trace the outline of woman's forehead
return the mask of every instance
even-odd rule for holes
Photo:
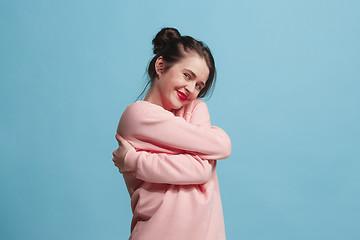
[[[178,62],[178,67],[179,67],[184,70],[188,70],[192,71],[195,75],[199,77],[204,77],[206,80],[209,73],[209,69],[204,58],[201,57],[196,54],[192,54],[190,55],[186,55],[182,60]]]

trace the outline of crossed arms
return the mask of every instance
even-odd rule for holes
[[[206,104],[202,100],[196,99],[189,107],[193,108],[191,114],[190,120],[186,122],[184,118],[178,117],[158,106],[144,101],[137,102],[129,106],[122,115],[117,132],[127,140],[134,148],[130,149],[126,154],[124,163],[126,170],[133,173],[135,177],[147,182],[158,183],[176,184],[180,185],[185,184],[200,184],[208,181],[215,170],[216,160],[229,157],[231,150],[231,143],[227,134],[221,129],[211,125],[208,110]]]

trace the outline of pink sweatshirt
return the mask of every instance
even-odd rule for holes
[[[210,124],[210,119],[207,106],[202,100],[197,99],[175,112],[170,112],[157,105],[144,101],[138,101],[128,106],[121,117],[118,128],[118,133],[124,137],[135,149],[129,150],[125,157],[125,167],[127,172],[123,174],[131,199],[131,205],[133,213],[130,239],[135,240],[222,240],[226,238],[218,180],[215,168],[217,159],[223,159],[229,157],[231,150],[231,143],[229,138],[223,130]]]

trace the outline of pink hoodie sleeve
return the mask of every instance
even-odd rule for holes
[[[135,148],[128,151],[125,157],[125,167],[127,171],[132,171],[137,178],[147,182],[160,183],[183,185],[188,184],[201,184],[207,182],[210,178],[215,170],[216,161],[210,161],[201,159],[199,156],[188,154],[179,154],[151,153],[144,151],[135,151]],[[191,124],[211,127],[211,126],[209,113],[206,104],[199,100],[192,111],[190,120],[188,119]]]
[[[179,154],[175,155],[162,153],[150,153],[143,151],[138,152],[132,147],[125,156],[125,167],[127,171],[132,171],[136,178],[140,179],[147,182],[182,185],[193,184],[203,184],[209,180],[215,170],[216,161],[211,160],[211,161],[201,159],[200,157],[188,154]]]
[[[205,102],[198,100],[198,105],[195,107],[191,123],[187,122],[183,118],[174,116],[174,114],[165,110],[161,107],[145,101],[141,101],[131,104],[124,112],[120,120],[117,132],[124,137],[135,149],[156,152],[177,154],[186,153],[197,155],[202,158],[212,160],[223,159],[229,157],[231,152],[231,143],[227,134],[221,129],[217,127],[202,123],[206,122],[210,123],[208,111]],[[196,111],[200,114],[195,114]]]

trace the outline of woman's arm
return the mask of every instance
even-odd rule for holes
[[[147,182],[182,185],[195,184],[202,184],[208,181],[211,177],[215,170],[216,160],[204,160],[197,156],[189,154],[179,154],[177,155],[161,153],[151,153],[143,151],[136,152],[134,148],[132,148],[125,154],[124,167],[125,171],[133,172],[136,178],[140,179]]]
[[[210,161],[204,160],[199,157],[188,154],[181,154],[177,155],[158,153],[159,154],[142,151],[138,152],[123,138],[120,135],[116,134],[116,138],[120,147],[113,152],[113,161],[115,165],[121,173],[130,172],[137,178],[147,182],[171,184],[183,185],[192,184],[201,184],[207,182],[212,175],[215,168],[216,160]]]
[[[203,160],[198,156],[190,154],[178,154],[154,153],[150,153],[146,151],[135,151],[135,149],[131,148],[122,161],[124,162],[119,161],[124,168],[119,171],[128,171],[133,173],[137,178],[148,182],[172,184],[176,184],[180,185],[187,184],[201,184],[207,182],[210,178],[215,170],[216,161],[210,160]],[[190,124],[207,127],[211,126],[209,114],[206,104],[197,104],[192,106],[188,106],[192,111],[182,109],[181,115],[190,114],[187,116],[183,116]],[[117,137],[120,146],[128,144],[126,141],[117,135]],[[203,103],[201,100],[196,103]]]
[[[206,104],[202,100],[196,99],[193,104],[196,104],[191,116],[192,122],[187,122],[182,118],[176,117],[170,112],[165,110],[161,107],[148,102],[143,101],[137,102],[129,106],[125,111],[120,120],[117,132],[121,135],[133,146],[138,150],[145,150],[154,152],[171,153],[179,154],[184,153],[188,153],[199,156],[204,159],[209,159],[214,160],[228,158],[231,152],[231,143],[227,134],[221,129],[214,126],[210,126],[210,120],[208,110]]]

